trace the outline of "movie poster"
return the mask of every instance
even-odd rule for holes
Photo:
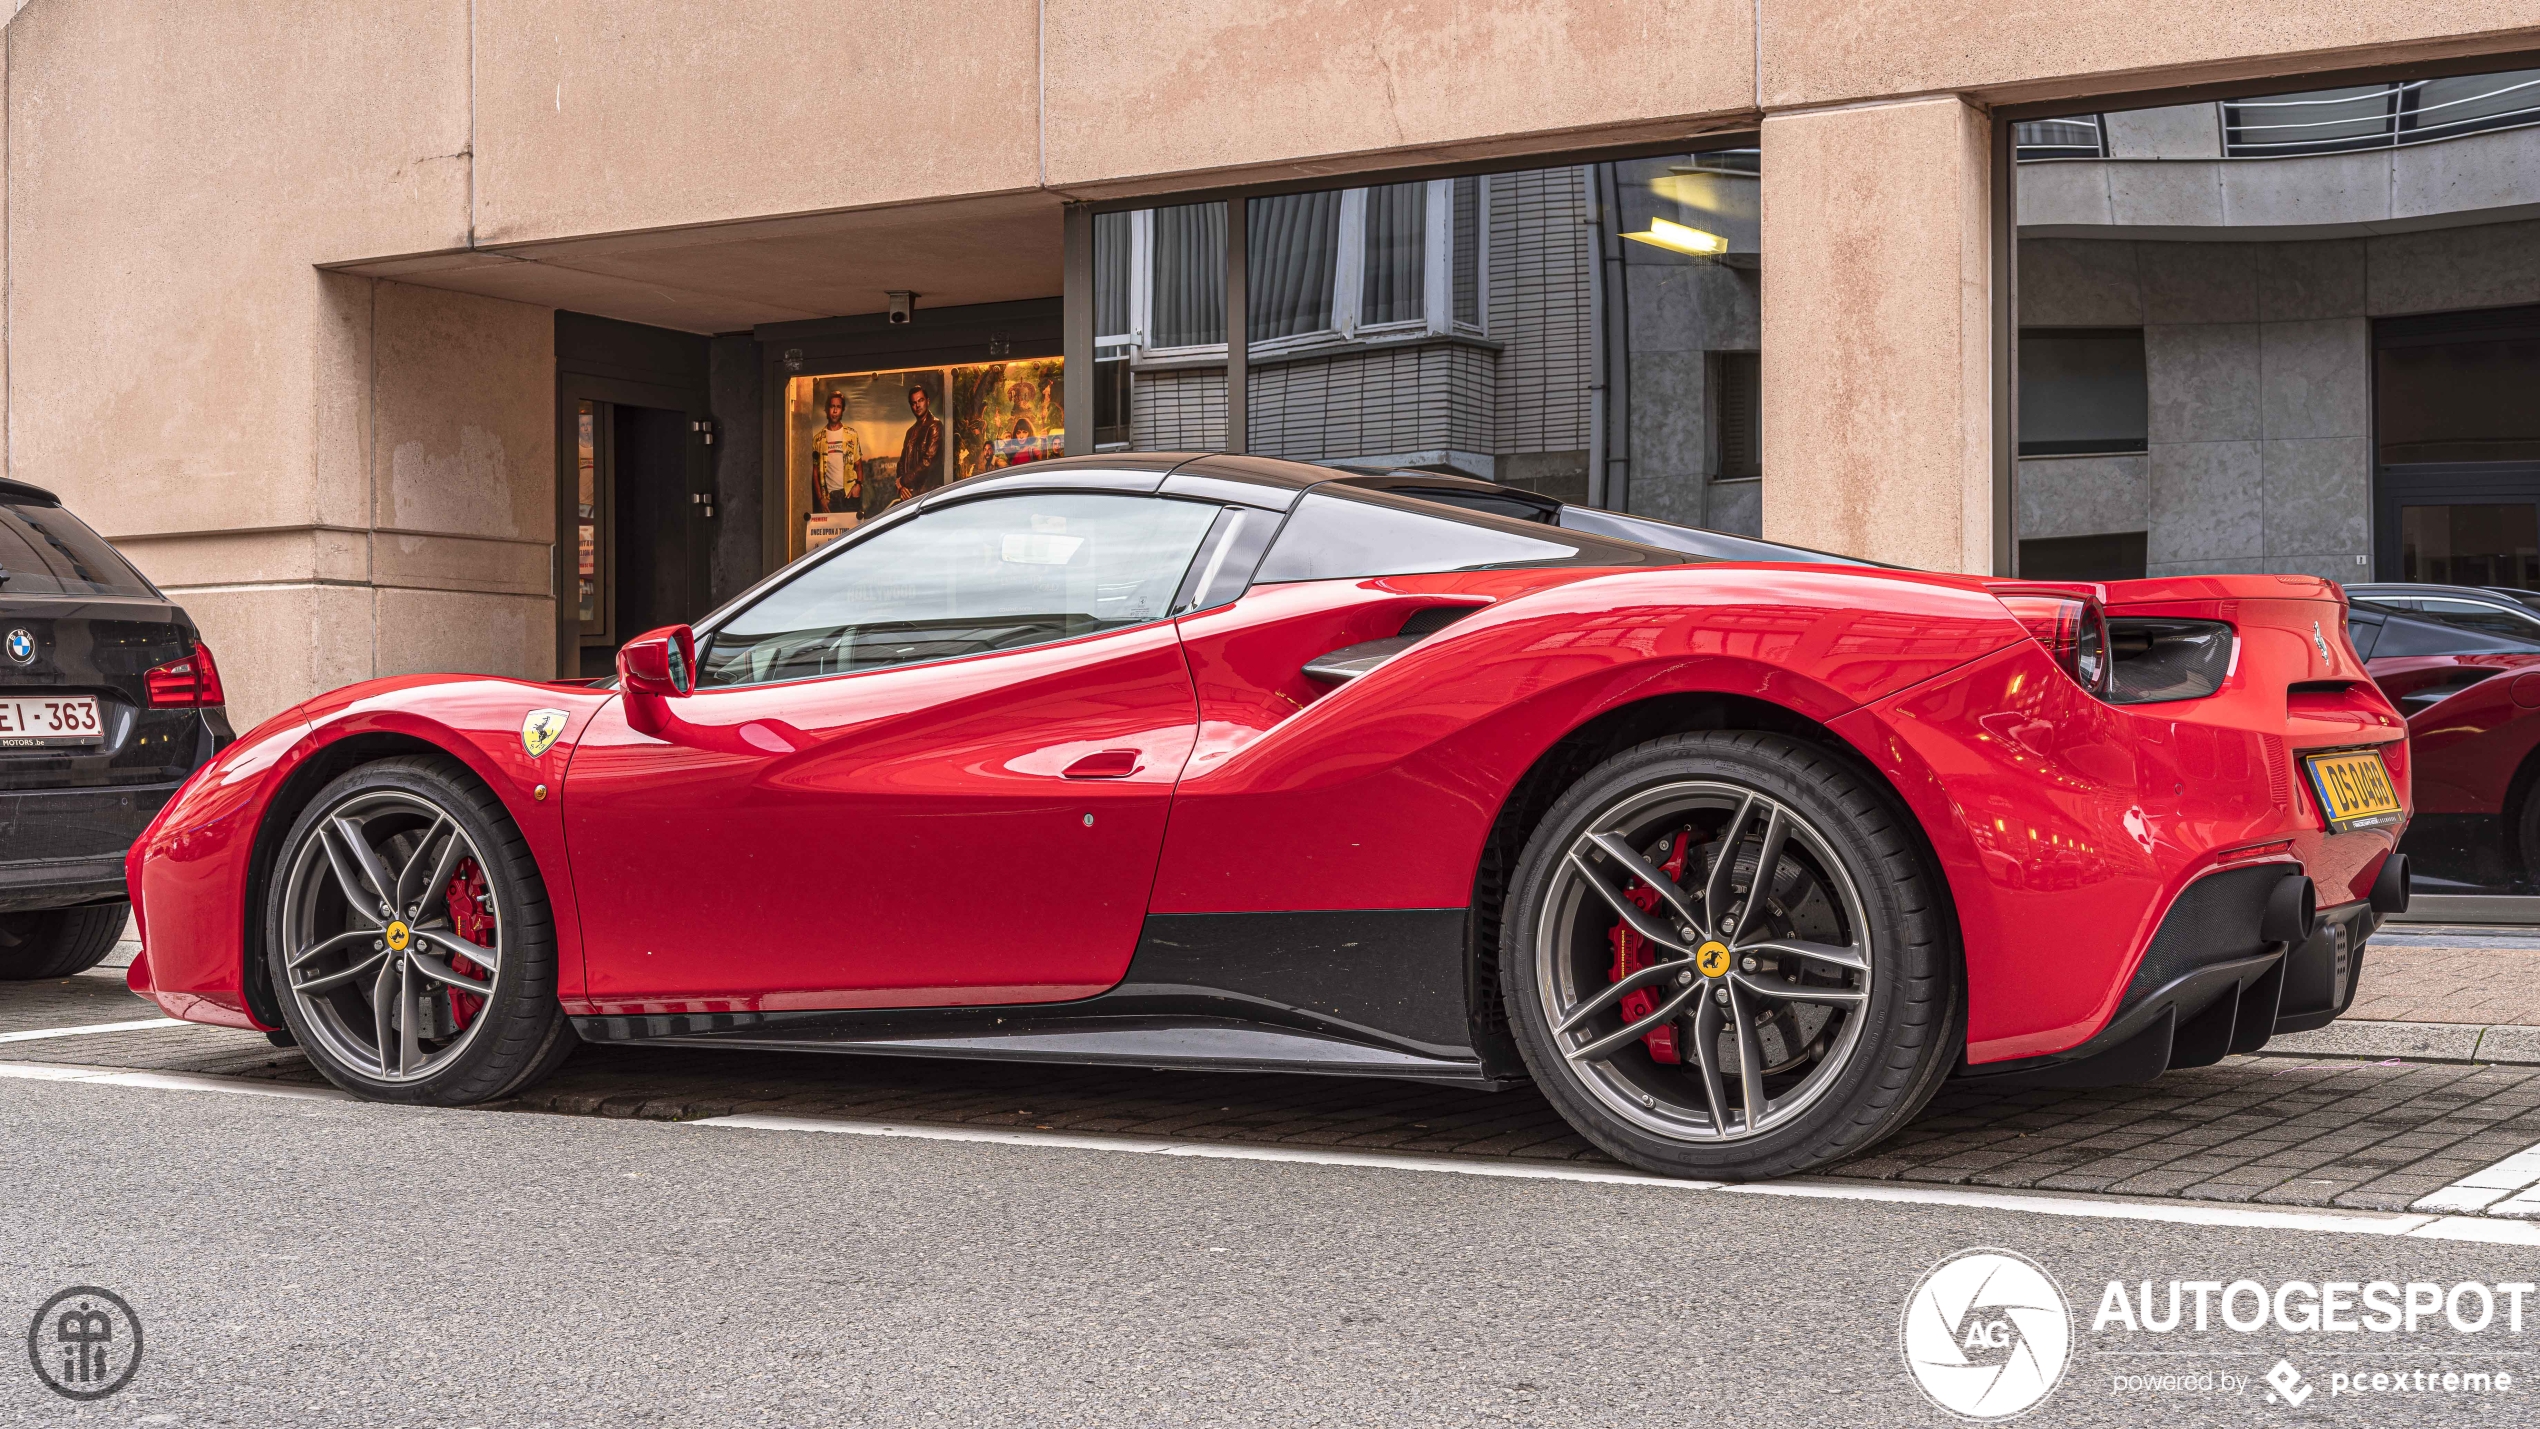
[[[957,476],[967,476],[1063,454],[1064,446],[1062,360],[1049,358],[971,365],[951,369],[955,438],[955,469]]]
[[[787,383],[787,492],[791,555],[797,557],[831,542],[897,503],[955,479],[1064,453],[1062,361],[1048,358],[955,366],[797,377]]]
[[[797,556],[832,540],[903,499],[940,487],[950,474],[943,418],[947,385],[945,368],[927,368],[795,378],[787,384],[789,512]]]

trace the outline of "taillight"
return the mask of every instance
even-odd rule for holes
[[[2039,594],[2003,594],[1996,597],[2017,617],[2063,670],[2094,695],[2104,691],[2107,665],[2105,624],[2096,603],[2073,595]]]
[[[154,708],[218,706],[226,702],[216,666],[207,647],[197,641],[190,656],[152,668],[145,673],[145,684],[149,705]]]
[[[2185,619],[2117,616],[2108,620],[2110,667],[2107,696],[2112,703],[2133,704],[2204,698],[2218,693],[2231,671],[2237,648],[2233,627],[2221,622]]]

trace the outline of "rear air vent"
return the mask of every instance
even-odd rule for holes
[[[1438,605],[1423,608],[1412,613],[1399,630],[1399,634],[1409,636],[1426,636],[1444,628],[1471,614],[1481,607],[1456,605]]]

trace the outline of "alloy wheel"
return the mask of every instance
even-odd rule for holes
[[[313,820],[286,868],[281,923],[281,976],[311,1035],[338,1061],[366,1078],[401,1084],[427,1078],[460,1056],[474,1039],[502,968],[503,911],[475,842],[451,812],[412,792],[373,790],[351,795]]]
[[[1590,1093],[1624,1119],[1668,1137],[1713,1142],[1745,1140],[1788,1123],[1820,1098],[1849,1063],[1865,1025],[1873,975],[1868,923],[1858,891],[1828,838],[1792,806],[1735,783],[1690,779],[1633,792],[1592,816],[1562,854],[1535,938],[1536,984],[1555,1046]]]

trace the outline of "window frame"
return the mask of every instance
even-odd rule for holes
[[[1259,358],[1333,347],[1441,336],[1488,337],[1490,312],[1491,174],[1466,175],[1477,183],[1476,243],[1473,257],[1477,322],[1458,322],[1454,314],[1454,178],[1420,180],[1424,187],[1422,317],[1380,324],[1362,323],[1368,195],[1372,185],[1342,188],[1337,222],[1332,308],[1327,326],[1278,338],[1248,341],[1247,353]],[[1228,356],[1227,342],[1166,347],[1151,345],[1154,276],[1153,218],[1156,207],[1129,210],[1128,331],[1095,334],[1097,359],[1193,360]]]
[[[728,685],[695,684],[687,697],[761,690],[878,675],[1048,649],[1149,629],[1189,614],[1178,604],[1194,569],[1211,554],[1212,547],[1228,530],[1222,513],[1231,507],[1225,501],[1153,490],[1129,490],[1092,484],[1068,484],[1034,488],[979,491],[937,502],[913,501],[887,512],[819,550],[789,564],[692,627],[701,666],[712,643],[734,620],[853,548],[930,514],[988,501],[1047,496],[1097,496],[1177,502],[1216,510],[1177,582],[1175,602],[1153,620],[1024,645],[917,660],[871,668]]]

